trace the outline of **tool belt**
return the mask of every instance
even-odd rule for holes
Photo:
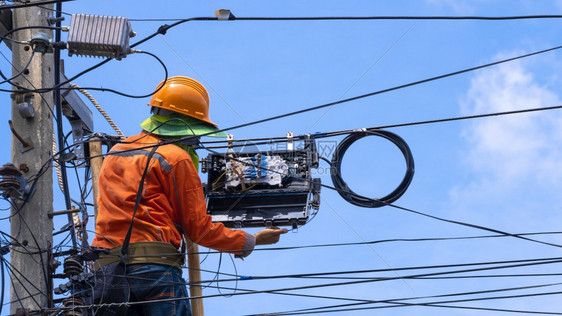
[[[129,244],[128,252],[126,256],[126,264],[160,264],[175,267],[181,269],[184,263],[185,255],[181,253],[172,245],[165,242],[152,241],[150,242],[138,242]],[[102,267],[111,264],[120,262],[121,251],[122,247],[120,246],[109,250],[109,253],[101,253],[94,264],[94,271],[96,271]]]

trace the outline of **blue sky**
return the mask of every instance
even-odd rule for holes
[[[559,19],[501,21],[262,21],[188,22],[137,47],[161,57],[171,75],[186,75],[201,81],[210,92],[212,120],[227,127],[388,88],[560,45]],[[560,231],[562,175],[562,113],[558,110],[389,129],[407,141],[415,159],[416,173],[408,191],[394,204],[438,217],[484,226],[512,233]],[[284,136],[289,130],[299,135],[557,105],[561,104],[561,53],[556,51],[288,118],[231,131],[235,138]],[[63,12],[127,17],[131,19],[162,19],[213,16],[214,9],[230,9],[237,17],[340,16],[455,16],[462,15],[493,16],[562,14],[562,1],[450,1],[440,0],[383,2],[379,1],[168,1],[164,4],[145,1],[79,1],[63,4]],[[357,246],[312,248],[278,251],[257,251],[245,260],[234,261],[239,275],[270,276],[289,274],[393,268],[554,257],[562,252],[557,248],[512,238],[488,238],[456,241],[399,242]],[[284,235],[278,246],[284,247],[403,238],[453,237],[487,235],[492,233],[436,220],[389,207],[374,209],[359,208],[348,203],[335,192],[323,187],[321,207],[315,219],[295,232]],[[413,279],[319,288],[289,292],[296,293],[376,300],[436,295],[562,282],[558,276],[436,280]],[[351,146],[342,165],[345,180],[359,193],[374,197],[384,196],[399,183],[404,172],[403,159],[396,148],[379,139],[366,138]],[[147,55],[137,54],[109,63],[75,80],[79,86],[111,88],[136,95],[149,93],[165,77],[161,66]],[[247,315],[339,304],[343,301],[272,294],[257,294],[205,299],[206,315]],[[149,110],[146,99],[132,99],[97,91],[90,91],[126,135],[136,134]],[[556,296],[545,296],[459,303],[453,305],[561,312]],[[498,312],[416,306],[347,312],[351,315],[502,315]],[[237,286],[242,289],[267,290],[340,281],[290,278],[259,281],[240,281]],[[67,76],[75,74],[101,59],[71,56],[63,52]],[[486,272],[490,274],[557,273],[559,264]],[[132,21],[136,41],[154,32],[163,22]],[[0,151],[0,163],[9,162],[9,128],[5,122],[0,125],[0,139],[6,150]],[[96,132],[116,134],[93,107]],[[502,295],[561,291],[560,285],[547,288],[498,293]],[[213,253],[201,264],[204,269],[217,271],[220,257]],[[220,272],[236,273],[231,260],[223,255]],[[2,116],[10,117],[9,94],[3,93]],[[372,275],[389,277],[429,272],[417,270]],[[328,165],[322,162],[318,173],[324,184],[332,185],[325,171]],[[559,234],[534,237],[548,242],[562,243]],[[64,209],[62,194],[55,192],[55,209]],[[218,293],[211,286],[203,291],[207,296]],[[0,230],[9,231],[9,222],[0,222]],[[338,136],[323,144],[328,146],[342,140]],[[221,282],[220,286],[235,287],[233,282]],[[7,72],[10,66],[4,60],[1,70]],[[204,274],[203,279],[212,279],[214,274]],[[4,46],[0,50],[10,58]]]

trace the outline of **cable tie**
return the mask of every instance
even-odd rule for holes
[[[253,277],[251,276],[240,276],[239,279],[242,280],[253,280]]]

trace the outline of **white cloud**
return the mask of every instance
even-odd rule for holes
[[[562,113],[558,110],[488,118],[475,120],[463,131],[463,135],[468,142],[469,147],[464,154],[465,162],[472,180],[467,184],[453,190],[455,196],[477,196],[500,197],[527,188],[534,190],[559,190],[562,186],[562,148],[560,144],[562,137]],[[544,86],[541,86],[522,62],[513,62],[480,72],[472,79],[470,87],[462,103],[463,114],[478,114],[557,105],[561,103],[558,95]]]

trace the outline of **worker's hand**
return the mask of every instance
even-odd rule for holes
[[[256,245],[263,245],[274,244],[278,242],[280,238],[280,235],[283,234],[287,233],[289,231],[286,229],[282,229],[275,227],[271,228],[267,228],[260,231],[255,234],[256,241]]]

